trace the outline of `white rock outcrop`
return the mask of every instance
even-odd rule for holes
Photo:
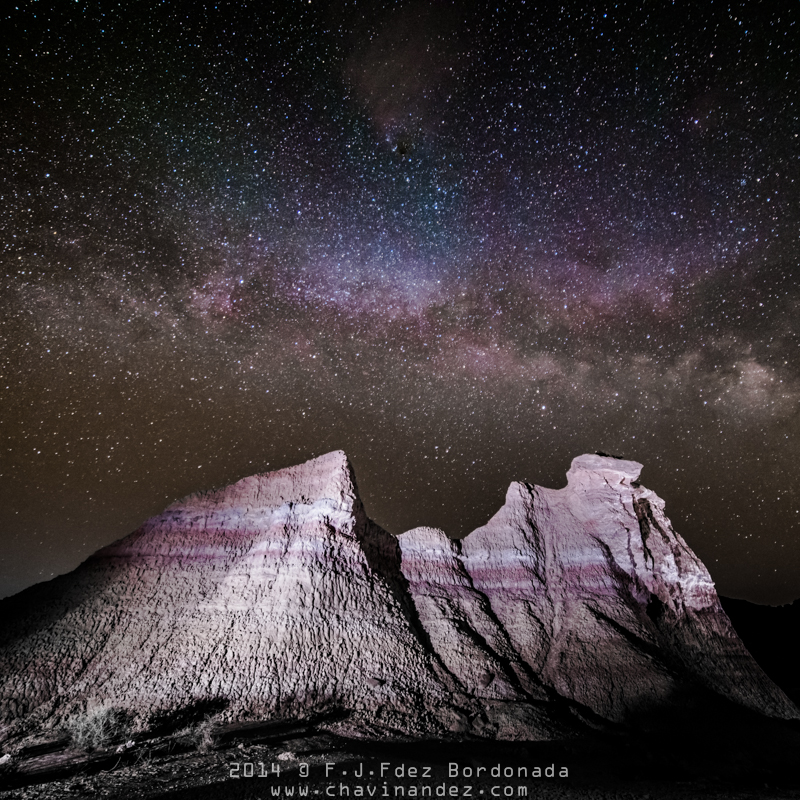
[[[668,523],[660,498],[637,484],[640,464],[596,455],[576,457],[563,490],[512,483],[504,506],[488,523],[459,542],[434,529],[418,528],[396,538],[367,519],[345,454],[334,452],[292,468],[246,478],[224,489],[193,495],[175,504],[130,535],[95,554],[77,570],[0,602],[0,720],[15,727],[29,720],[52,728],[86,707],[124,709],[142,728],[187,708],[219,707],[228,719],[314,720],[332,730],[362,736],[477,736],[508,739],[559,738],[591,718],[622,722],[690,695],[713,693],[773,717],[798,717],[797,709],[755,664],[728,623],[706,569]]]
[[[442,631],[458,617],[451,605],[468,591],[479,598],[504,638],[485,633],[484,642],[499,642],[490,652],[512,667],[517,676],[532,675],[546,687],[609,720],[622,722],[656,709],[700,699],[707,691],[771,716],[795,719],[799,712],[780,689],[769,680],[744,647],[722,609],[709,573],[665,517],[663,500],[637,483],[642,464],[600,455],[583,455],[573,460],[565,489],[555,490],[515,482],[509,487],[505,504],[488,523],[453,545],[453,556],[435,557],[429,544],[430,561],[456,563],[450,570],[416,567],[422,536],[415,531],[400,536],[404,572],[428,577],[411,583],[411,591],[424,622],[436,607],[442,612],[426,626]],[[451,657],[464,652],[464,627],[446,641],[432,637],[432,643]],[[452,575],[459,575],[459,592],[451,590]],[[470,630],[482,633],[486,628],[473,623]],[[499,678],[504,674],[487,666]]]

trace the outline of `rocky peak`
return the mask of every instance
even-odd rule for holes
[[[90,558],[94,561],[112,558],[134,558],[148,554],[176,557],[194,552],[199,557],[213,540],[223,549],[232,547],[231,532],[238,531],[258,540],[276,524],[325,523],[342,535],[358,536],[364,532],[368,523],[357,489],[352,467],[343,451],[334,451],[299,465],[246,477],[225,487],[192,494],[172,504],[161,514],[147,521],[139,530],[99,551]]]
[[[2,601],[0,631],[0,720],[57,726],[78,709],[97,705],[120,707],[145,730],[152,719],[211,704],[232,720],[329,718],[331,730],[353,736],[476,736],[505,739],[557,738],[575,730],[578,719],[629,721],[647,711],[671,706],[675,697],[719,697],[774,717],[798,717],[798,711],[758,668],[737,637],[721,608],[709,573],[665,517],[663,500],[638,483],[641,464],[594,453],[573,459],[565,488],[549,489],[522,482],[511,483],[503,507],[485,524],[457,543],[433,528],[418,528],[396,538],[367,519],[347,457],[338,450],[294,467],[246,478],[221,489],[191,495],[95,555],[72,573]]]
[[[338,450],[310,460],[302,464],[267,473],[258,474],[247,477],[223,488],[193,494],[171,505],[166,512],[225,508],[250,509],[276,507],[286,504],[311,504],[317,500],[326,499],[340,504],[342,508],[351,508],[359,501],[353,471],[345,452]]]
[[[780,717],[798,717],[798,711],[768,679],[744,649],[722,610],[709,572],[667,520],[662,499],[637,482],[643,465],[632,461],[588,453],[573,459],[566,488],[552,489],[516,482],[509,487],[505,504],[488,523],[461,540],[462,560],[475,589],[485,594],[520,656],[548,687],[608,718],[622,721],[634,713],[665,705],[694,684],[741,704]]]
[[[621,484],[629,486],[637,480],[643,468],[642,464],[617,457],[598,454],[584,454],[573,459],[571,466],[567,473],[568,485],[576,489],[602,481],[612,486]]]

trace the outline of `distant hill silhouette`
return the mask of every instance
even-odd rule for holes
[[[796,704],[800,704],[800,670],[798,666],[798,653],[800,638],[800,599],[782,606],[772,606],[755,604],[745,600],[720,597],[722,605],[742,641],[765,672]]]

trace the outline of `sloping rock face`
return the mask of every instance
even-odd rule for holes
[[[297,467],[247,478],[219,491],[193,495],[177,503],[127,537],[98,552],[73,573],[22,593],[8,603],[0,653],[0,707],[5,721],[35,710],[38,717],[66,718],[88,700],[89,706],[115,706],[147,720],[193,704],[225,705],[227,717],[303,718],[312,715],[350,713],[362,730],[402,730],[412,733],[439,732],[451,717],[465,712],[454,708],[449,686],[436,658],[424,644],[404,591],[397,540],[366,518],[346,455],[337,451]]]
[[[484,691],[508,692],[514,678],[527,690],[529,676],[608,720],[622,722],[656,709],[691,702],[711,691],[739,704],[774,717],[797,718],[798,710],[761,670],[739,640],[720,604],[709,573],[664,516],[664,501],[637,483],[642,464],[599,455],[584,455],[573,460],[566,488],[555,490],[513,482],[501,510],[484,526],[457,543],[424,528],[400,536],[404,572],[410,576],[410,588],[419,613],[444,661],[465,684],[485,686]]]
[[[87,706],[123,709],[143,728],[187,708],[223,708],[226,719],[319,720],[331,730],[358,736],[475,736],[506,739],[559,739],[587,723],[633,721],[638,715],[706,691],[774,717],[796,717],[799,713],[750,658],[722,610],[708,572],[663,516],[663,501],[636,483],[642,465],[599,455],[575,458],[564,490],[512,483],[503,508],[484,526],[457,543],[436,529],[418,528],[396,538],[367,519],[346,455],[337,451],[292,468],[247,478],[221,490],[193,495],[177,503],[127,537],[95,554],[74,572],[0,602],[0,718],[8,727],[31,722],[53,728]]]
[[[478,733],[504,739],[546,738],[559,732],[553,725],[554,718],[563,721],[566,714],[581,715],[581,709],[573,704],[565,704],[564,700],[546,686],[514,648],[507,632],[497,618],[487,595],[475,589],[472,579],[459,556],[460,543],[450,540],[441,530],[421,527],[401,535],[402,567],[420,624],[424,628],[429,646],[436,655],[460,694],[480,701],[482,715],[470,724],[462,716],[452,727],[453,731]]]

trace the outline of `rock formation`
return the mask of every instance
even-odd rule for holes
[[[422,644],[401,585],[397,540],[368,520],[356,492],[351,469],[343,453],[337,451],[300,466],[246,478],[222,490],[194,495],[174,504],[127,537],[99,551],[73,573],[32,589],[8,601],[0,653],[2,712],[5,720],[37,710],[39,716],[68,717],[88,699],[91,705],[120,707],[142,717],[156,718],[192,704],[226,707],[227,714],[292,718],[344,710],[364,713],[361,723],[416,732],[436,726],[430,710],[446,712],[450,704],[448,690],[436,674],[436,661]]]
[[[664,517],[664,502],[637,482],[642,464],[604,456],[584,455],[573,460],[565,489],[553,490],[516,482],[509,487],[505,504],[488,523],[458,542],[451,542],[443,533],[420,528],[400,536],[404,568],[422,619],[445,660],[462,680],[503,691],[511,671],[525,688],[528,675],[609,720],[621,722],[656,708],[680,703],[707,690],[749,708],[776,717],[798,717],[798,710],[764,674],[739,640],[721,606],[708,571]],[[485,672],[477,676],[475,664],[481,662],[463,643],[468,631],[483,640]]]
[[[678,703],[687,696],[717,694],[737,704],[774,717],[795,718],[799,712],[751,659],[723,612],[707,570],[668,523],[660,498],[637,484],[640,464],[596,455],[576,457],[561,491],[513,482],[503,507],[485,526],[456,542],[437,530],[421,527],[395,538],[367,518],[346,455],[336,451],[296,467],[246,478],[224,489],[193,495],[175,504],[130,535],[98,552],[73,572],[0,602],[0,717],[8,732],[32,724],[53,728],[87,707],[121,708],[142,730],[190,708],[217,708],[229,719],[316,720],[331,730],[361,736],[477,736],[506,739],[559,738],[588,721],[634,722],[639,714]]]

